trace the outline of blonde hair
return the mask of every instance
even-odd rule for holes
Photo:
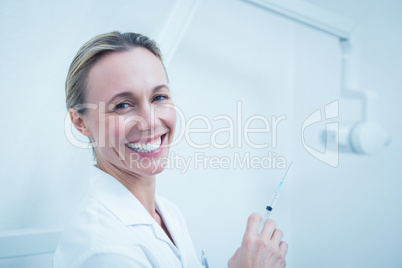
[[[78,113],[83,115],[86,111],[85,102],[85,94],[87,82],[87,76],[90,69],[98,60],[107,54],[114,52],[120,52],[127,51],[135,47],[142,47],[147,49],[163,62],[160,50],[156,42],[146,36],[135,33],[122,33],[116,31],[96,36],[87,42],[79,49],[70,66],[65,84],[66,103],[67,109],[74,108]]]

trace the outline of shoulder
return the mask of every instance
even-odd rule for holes
[[[124,232],[125,226],[105,207],[97,200],[87,195],[63,232],[59,240],[54,257],[55,267],[69,267],[74,260],[82,260],[86,259],[90,260],[94,257],[101,259],[108,258],[113,258],[124,251],[117,250],[116,241],[122,241],[119,236],[124,237]],[[109,245],[112,250],[108,255],[105,245]]]
[[[88,250],[82,253],[79,257],[75,259],[70,263],[66,265],[61,264],[57,262],[54,263],[54,268],[89,268],[112,267],[137,267],[150,268],[152,267],[143,251],[138,247],[132,248],[128,251],[127,249],[121,247],[109,246],[99,246]]]

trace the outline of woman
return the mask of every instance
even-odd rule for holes
[[[54,257],[54,267],[202,267],[196,254],[183,217],[177,207],[167,200],[155,194],[155,175],[163,171],[175,130],[176,116],[160,51],[155,42],[140,34],[112,32],[94,37],[80,48],[70,67],[66,82],[66,102],[71,120],[76,129],[89,138],[93,146],[96,161],[88,195],[62,235]],[[282,233],[272,220],[267,221],[260,235],[256,234],[260,217],[256,212],[249,217],[242,243],[228,263],[229,267],[284,267],[287,244],[281,241]]]

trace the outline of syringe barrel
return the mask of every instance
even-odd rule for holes
[[[270,205],[273,209],[277,201],[279,196],[279,192],[275,191],[273,196],[270,202],[269,203],[269,207]]]
[[[268,205],[264,211],[261,215],[262,217],[259,223],[258,231],[258,235],[260,233],[265,223],[269,218],[276,203],[279,196],[279,192],[275,191]]]

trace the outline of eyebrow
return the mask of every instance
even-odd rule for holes
[[[122,92],[115,95],[110,99],[109,103],[113,102],[116,98],[133,97],[134,97],[133,93],[129,91],[124,91],[126,92]],[[166,85],[161,85],[154,87],[152,90],[152,94],[159,90],[163,88],[165,88],[169,91],[170,91],[169,87]]]

